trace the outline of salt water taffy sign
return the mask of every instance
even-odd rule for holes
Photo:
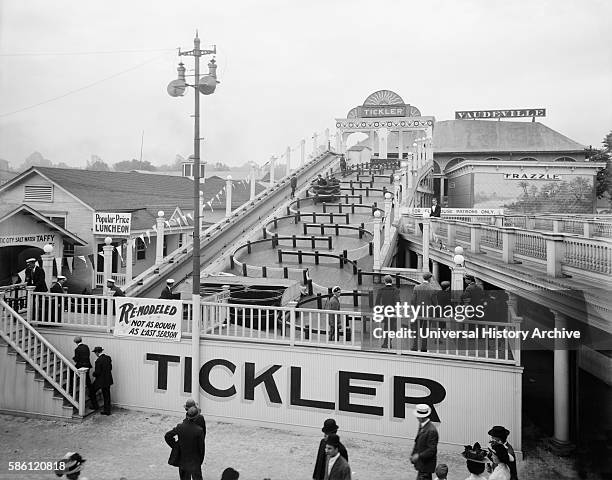
[[[177,300],[157,300],[145,298],[129,298],[115,298],[116,309],[114,335],[119,336],[135,337],[178,342],[181,338],[182,302]]]
[[[93,212],[93,234],[96,235],[124,236],[129,236],[131,228],[131,213]]]

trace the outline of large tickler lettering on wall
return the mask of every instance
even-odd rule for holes
[[[433,380],[426,378],[390,375],[378,372],[359,372],[330,368],[329,371],[317,373],[318,380],[328,385],[326,398],[312,398],[302,380],[307,374],[307,367],[277,364],[261,366],[253,362],[244,362],[241,369],[242,374],[237,373],[238,365],[231,361],[223,358],[214,358],[204,363],[199,370],[199,381],[201,389],[210,396],[219,400],[239,397],[243,401],[255,401],[255,391],[261,388],[269,404],[291,406],[317,410],[350,412],[356,414],[377,417],[387,416],[397,419],[405,419],[407,408],[413,409],[416,404],[425,403],[432,407],[432,421],[441,422],[435,406],[443,402],[446,397],[446,391],[443,385]],[[146,353],[146,361],[155,363],[157,367],[156,390],[166,390],[168,386],[168,365],[181,363],[181,356],[153,353]],[[192,362],[190,357],[185,357],[182,384],[184,393],[191,393]],[[392,392],[386,405],[372,401],[384,388]],[[288,385],[288,392],[278,386]]]
[[[115,304],[116,308],[115,319],[114,335],[121,336],[144,338],[167,341],[180,341],[181,335],[182,309],[182,302],[177,300],[156,300],[145,298],[115,298]]]

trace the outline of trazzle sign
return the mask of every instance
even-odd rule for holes
[[[274,364],[261,371],[254,362],[244,362],[242,379],[235,379],[237,365],[227,359],[215,358],[203,364],[199,372],[199,385],[208,395],[222,399],[239,396],[245,400],[255,400],[255,390],[259,385],[264,390],[268,403],[279,405],[285,404],[313,409],[349,412],[379,417],[384,416],[386,407],[382,405],[366,405],[366,397],[376,397],[378,388],[388,388],[383,385],[387,382],[391,383],[392,392],[390,409],[394,418],[406,418],[406,405],[425,403],[432,407],[432,421],[441,422],[435,407],[445,399],[446,393],[444,386],[434,380],[416,377],[393,376],[389,378],[380,373],[357,372],[340,370],[335,373],[332,369],[329,373],[330,380],[329,397],[338,399],[338,403],[324,399],[310,399],[302,384],[302,373],[303,367]],[[181,356],[147,353],[146,360],[157,363],[157,380],[155,386],[156,390],[166,390],[168,383],[168,367],[170,363],[181,364]],[[184,357],[183,391],[191,394],[191,383],[192,363],[190,357]],[[288,376],[289,398],[283,402],[277,383],[283,374]],[[211,379],[214,369],[223,369],[232,379],[216,385]],[[406,396],[406,387],[429,390],[429,394],[418,396]],[[367,382],[369,386],[357,385],[356,382]],[[240,393],[237,386],[243,389]]]

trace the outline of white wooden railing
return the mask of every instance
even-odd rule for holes
[[[389,350],[393,353],[444,357],[514,364],[518,365],[520,345],[518,341],[460,342],[451,338],[410,345],[404,342],[395,342],[394,346],[381,349],[382,341],[374,335],[374,329],[383,325],[374,321],[371,313],[355,310],[334,310],[255,305],[229,304],[226,298],[219,298],[214,301],[202,301],[200,305],[201,319],[200,337],[208,339],[280,344],[292,347],[299,346],[362,350],[378,352]],[[31,323],[38,326],[46,326],[94,329],[110,332],[114,327],[115,297],[92,296],[31,292],[29,308]],[[454,330],[497,329],[514,330],[518,324],[511,322],[490,322],[466,320],[460,323],[447,319],[423,318],[411,327],[441,327]],[[193,304],[189,301],[183,301],[182,334],[192,335]],[[409,321],[404,327],[410,327]]]
[[[117,286],[121,287],[125,286],[126,280],[126,274],[116,273],[112,273],[112,279],[115,280]],[[96,286],[104,286],[104,273],[100,272],[96,272]]]
[[[484,250],[500,253],[505,263],[514,263],[515,259],[528,260],[540,265],[545,264],[547,274],[557,277],[565,273],[569,274],[584,273],[602,275],[603,281],[612,274],[612,241],[604,238],[589,238],[566,233],[541,231],[483,224],[437,218],[428,219],[435,236],[450,249],[458,245],[468,247],[470,253],[480,253]],[[400,232],[418,235],[421,231],[415,226],[424,221],[421,217],[410,214],[402,216]]]
[[[78,369],[39,333],[4,301],[0,298],[0,336],[8,344],[70,403],[78,409],[79,415],[83,416],[85,412],[85,378],[88,368],[82,368]]]

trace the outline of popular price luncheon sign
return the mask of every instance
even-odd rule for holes
[[[174,300],[157,300],[145,298],[115,298],[116,309],[114,335],[119,336],[146,338],[179,342],[181,337],[182,302]]]
[[[131,227],[131,213],[94,212],[93,217],[93,231],[94,235],[104,235],[129,236]]]

